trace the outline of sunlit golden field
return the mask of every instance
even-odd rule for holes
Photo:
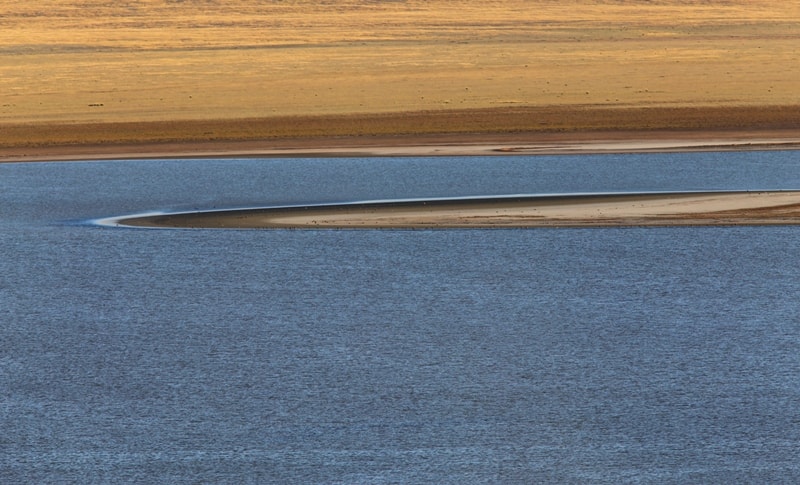
[[[195,1],[191,0],[119,2],[107,0],[39,0],[35,2],[0,1],[0,123],[66,123],[228,119],[513,107],[586,106],[591,107],[800,106],[800,3],[753,0],[705,1],[448,0],[368,1]]]

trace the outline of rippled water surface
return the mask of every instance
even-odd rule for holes
[[[131,213],[399,198],[608,191],[800,189],[800,152],[749,152],[606,156],[462,158],[180,160],[0,165],[0,480],[4,483],[70,482],[213,483],[788,483],[800,481],[800,303],[800,226],[476,230],[290,231],[154,230],[98,227],[91,220]]]

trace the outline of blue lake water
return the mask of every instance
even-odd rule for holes
[[[311,230],[158,230],[99,227],[93,219],[157,210],[172,211],[398,198],[589,192],[800,189],[800,152],[762,152],[538,157],[189,160],[0,164],[0,483],[800,483],[800,226],[576,229],[315,231]]]

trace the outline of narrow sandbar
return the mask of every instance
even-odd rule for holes
[[[774,191],[738,192],[653,193],[532,196],[360,203],[322,206],[310,206],[167,214],[122,219],[117,222],[122,225],[150,227],[240,229],[309,228],[370,229],[411,228],[501,228],[566,227],[653,226],[738,225],[785,225],[800,224],[800,191]]]

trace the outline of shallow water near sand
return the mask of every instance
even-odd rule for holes
[[[795,482],[800,480],[800,303],[800,227],[731,227],[475,230],[291,231],[154,230],[99,227],[92,220],[132,213],[403,198],[590,192],[800,189],[800,151],[539,157],[449,158],[174,160],[0,165],[0,420],[0,478],[1,482],[446,483]]]

